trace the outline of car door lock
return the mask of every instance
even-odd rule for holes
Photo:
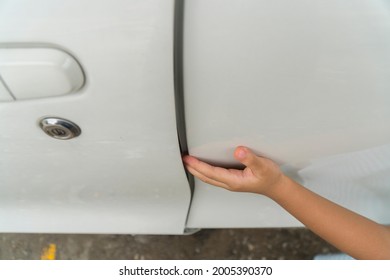
[[[48,135],[56,139],[63,140],[68,140],[76,137],[80,135],[81,131],[80,127],[76,124],[68,120],[60,118],[54,117],[46,117],[42,119],[41,119],[39,124],[43,131]]]

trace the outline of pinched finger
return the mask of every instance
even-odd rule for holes
[[[229,189],[229,187],[225,184],[221,182],[213,180],[214,179],[209,178],[187,165],[186,167],[189,172],[196,177],[202,181],[208,184],[209,184],[220,187],[227,189]]]
[[[227,169],[219,167],[216,167],[201,161],[191,156],[187,156],[183,158],[183,159],[186,165],[201,174],[205,177],[224,184],[227,186],[232,185],[236,185],[237,183],[237,175],[231,172]]]

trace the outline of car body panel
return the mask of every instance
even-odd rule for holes
[[[31,48],[38,47],[57,48],[74,56],[85,72],[86,83],[79,92],[58,97],[28,100],[20,100],[0,103],[0,232],[118,233],[180,234],[184,231],[191,193],[181,158],[176,128],[173,76],[173,33],[174,1],[136,0],[132,1],[42,0],[34,1],[20,0],[12,1],[0,0],[0,48]],[[69,140],[57,140],[46,135],[39,127],[39,120],[47,115],[68,119],[80,126],[82,132],[79,137]]]
[[[388,1],[372,0],[359,1],[249,0],[198,0],[186,2],[184,30],[184,76],[186,119],[189,153],[212,164],[226,166],[238,165],[233,156],[234,148],[239,145],[248,146],[260,155],[268,157],[278,162],[286,173],[316,192],[355,211],[383,223],[390,223],[390,125],[390,82],[390,13]],[[277,227],[302,225],[273,202],[256,194],[237,194],[213,187],[196,179],[193,200],[188,222],[188,227]]]

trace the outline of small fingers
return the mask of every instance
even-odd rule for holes
[[[221,182],[213,180],[214,179],[209,178],[187,165],[186,167],[189,172],[196,177],[202,181],[208,184],[209,184],[223,188],[228,189],[230,188],[225,184]]]
[[[228,170],[224,168],[218,167],[213,166],[199,160],[191,156],[185,156],[183,159],[187,166],[188,167],[207,178],[220,183],[224,184],[225,186],[234,185],[237,183],[237,176]]]

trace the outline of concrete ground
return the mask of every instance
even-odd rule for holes
[[[217,230],[203,230],[195,234],[187,236],[113,235],[81,235],[59,234],[0,234],[0,259],[23,259],[27,260],[46,259],[73,259],[77,260],[94,259],[212,259],[312,259],[315,254],[337,252],[337,250],[306,229],[219,229]]]

